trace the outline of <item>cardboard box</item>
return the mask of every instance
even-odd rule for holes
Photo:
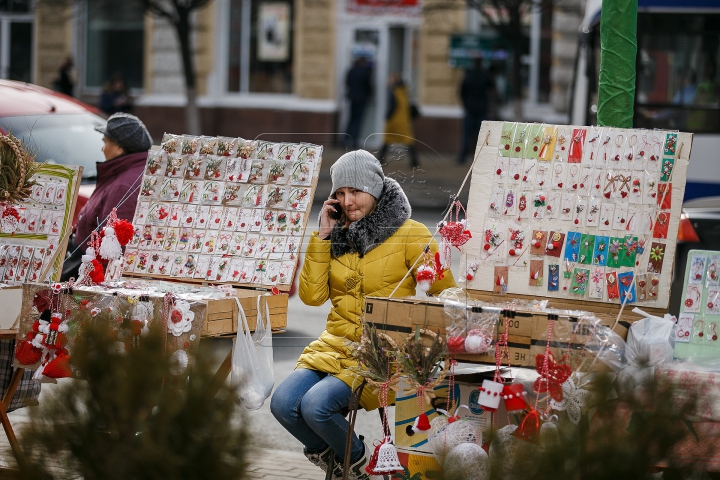
[[[412,298],[392,299],[377,297],[365,297],[365,320],[393,338],[396,342],[401,343],[418,328],[425,328],[444,336],[449,320],[444,310],[444,303],[436,299],[421,300]],[[530,367],[534,367],[536,355],[544,353],[547,341],[548,313],[544,312],[518,310],[509,322],[508,341],[508,355],[503,357],[503,365]],[[551,349],[558,360],[567,352],[568,343],[572,340],[570,352],[579,352],[585,344],[589,332],[579,332],[573,337],[573,322],[566,318],[556,321]],[[623,311],[622,319],[616,323],[617,314],[610,313],[617,305],[608,305],[598,311],[588,312],[598,318],[602,325],[611,327],[621,338],[626,339],[630,324],[643,317],[632,312],[630,308]],[[458,354],[454,356],[459,361],[495,364],[495,353],[487,353],[482,355]],[[473,296],[478,295],[480,300],[488,302],[504,303],[511,299],[498,295],[479,295],[483,292],[472,291]],[[556,309],[569,310],[578,308],[577,302],[569,300],[561,302],[553,300],[549,306]],[[663,316],[658,309],[644,309],[650,314]],[[499,333],[504,333],[505,326],[502,322],[498,327]],[[598,304],[590,304],[594,309]]]
[[[284,330],[287,324],[288,295],[284,293],[277,295],[266,295],[262,292],[245,289],[233,289],[246,315],[250,331],[255,329],[257,318],[257,299],[260,295],[262,315],[265,316],[265,305],[267,304],[269,310],[272,330],[277,331]],[[208,300],[206,319],[203,325],[202,336],[211,337],[234,335],[238,330],[239,314],[237,304],[233,298],[224,298],[215,300]]]
[[[413,432],[412,427],[419,412],[420,405],[416,394],[409,394],[403,393],[408,387],[401,381],[400,385],[401,391],[396,394],[395,415],[395,443],[399,451],[429,455],[433,453],[428,444],[428,432]],[[455,404],[468,406],[468,409],[460,409],[458,415],[476,424],[479,431],[489,417],[478,403],[479,393],[478,387],[481,383],[483,377],[474,375],[469,377],[458,375],[455,382],[453,399]],[[448,401],[448,384],[444,383],[434,389],[435,397],[430,405],[424,402],[424,410],[431,422],[439,415],[436,410],[437,408],[446,410]]]

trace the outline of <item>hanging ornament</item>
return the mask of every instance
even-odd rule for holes
[[[392,437],[386,436],[376,448],[371,458],[371,462],[366,468],[366,472],[371,475],[387,475],[391,476],[397,473],[403,473],[404,469],[399,460],[396,448],[392,441]],[[373,465],[373,458],[375,461]]]
[[[483,448],[475,443],[462,443],[453,448],[447,456],[443,464],[443,478],[446,480],[490,480],[490,468],[488,455]]]
[[[96,259],[95,250],[92,246],[86,250],[86,254],[81,257],[82,262],[79,268],[78,277],[77,281],[75,283],[78,285],[89,285],[98,284],[104,282],[104,273],[103,268],[99,261]]]
[[[502,393],[506,411],[509,413],[517,413],[526,409],[527,405],[526,399],[527,393],[521,383],[514,383],[504,386]]]
[[[504,380],[500,374],[500,369],[502,361],[503,355],[509,355],[508,344],[508,338],[510,322],[514,315],[514,311],[504,311],[500,314],[504,316],[505,328],[503,333],[499,333],[495,351],[496,363],[496,367],[493,380],[484,380],[482,385],[479,388],[480,392],[478,403],[486,410],[493,412],[497,410],[503,395],[504,384]]]
[[[441,256],[443,265],[445,269],[450,268],[452,262],[451,257],[451,246],[456,247],[459,251],[461,246],[468,242],[472,236],[467,226],[467,222],[466,218],[461,220],[459,218],[461,210],[464,216],[466,216],[466,212],[460,201],[456,199],[450,207],[449,215],[450,220],[446,221],[442,221],[437,225],[438,231],[441,237]]]
[[[427,293],[435,280],[435,271],[432,267],[425,265],[421,265],[417,270],[415,276],[416,281],[418,290],[422,292],[422,296],[427,296]]]
[[[564,363],[556,363],[552,354],[549,353],[545,355],[539,353],[536,358],[536,368],[540,376],[534,381],[534,390],[539,393],[549,393],[552,398],[558,401],[562,401],[563,397],[563,390],[561,385],[569,378],[572,372],[571,367]]]
[[[63,348],[58,350],[51,361],[49,361],[42,371],[42,375],[51,379],[66,378],[70,377],[72,374],[72,369],[70,365],[70,357],[66,349]]]
[[[539,433],[538,442],[542,452],[550,452],[555,451],[561,447],[560,433],[556,422],[559,418],[555,415],[552,415],[541,425]]]
[[[583,410],[587,407],[588,402],[592,399],[592,393],[577,386],[572,377],[568,377],[566,381],[562,383],[562,397],[559,401],[554,398],[550,399],[550,406],[555,410],[562,411],[566,411],[568,417],[573,424],[577,425],[581,418]]]
[[[421,411],[421,412],[416,418],[412,428],[415,433],[427,431],[431,429],[431,426],[427,414]]]
[[[106,226],[103,230],[103,236],[99,250],[100,257],[106,260],[112,260],[122,256],[122,249],[115,232],[115,229],[111,226]]]
[[[536,444],[518,439],[513,434],[518,427],[514,425],[507,425],[496,432],[489,449],[490,464],[493,475],[504,480],[525,480],[532,477],[536,474],[540,464],[539,459],[539,449]]]
[[[480,433],[476,424],[464,419],[458,419],[457,416],[449,417],[445,415],[440,415],[431,421],[431,429],[428,435],[428,444],[438,462],[442,465],[447,455],[457,446],[464,443],[477,443],[481,440]],[[466,407],[465,405],[457,408]]]
[[[149,296],[145,295],[138,297],[129,297],[128,300],[132,306],[130,324],[130,334],[129,345],[126,344],[126,349],[135,349],[140,346],[141,338],[149,333],[149,323],[153,316],[154,307],[150,300]]]
[[[541,424],[540,420],[540,416],[537,410],[532,409],[523,419],[517,429],[511,434],[515,437],[519,439],[534,443],[538,443],[539,433]]]

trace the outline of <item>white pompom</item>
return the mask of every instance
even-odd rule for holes
[[[188,357],[187,353],[183,350],[176,350],[172,355],[170,360],[171,364],[170,370],[171,374],[176,375],[182,375],[186,371],[188,364]]]
[[[446,457],[443,468],[444,476],[445,480],[489,480],[490,476],[490,471],[488,457],[487,453],[478,445],[474,443],[463,443],[456,446]]]
[[[107,260],[111,260],[122,256],[122,249],[116,236],[114,228],[109,226],[104,228],[104,234],[99,251],[101,257]]]

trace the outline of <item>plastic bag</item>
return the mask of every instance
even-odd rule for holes
[[[233,348],[231,380],[237,387],[239,403],[248,410],[255,410],[260,408],[269,396],[274,386],[272,335],[269,310],[266,302],[265,309],[265,320],[263,320],[261,305],[261,298],[259,295],[257,305],[257,320],[255,332],[251,334],[248,325],[246,316],[238,299],[236,298],[240,318],[242,322],[238,329]]]
[[[446,325],[446,342],[448,353],[452,354],[465,353],[465,343],[467,315],[468,306],[466,303],[449,300],[444,301],[444,310],[449,321]]]
[[[653,366],[658,366],[673,360],[675,332],[676,325],[671,320],[654,316],[649,316],[631,324],[628,335],[627,342],[626,357],[629,364],[645,364]]]
[[[473,307],[469,314],[467,324],[467,331],[465,341],[465,352],[472,354],[481,354],[494,351],[493,343],[500,317],[500,312],[496,309],[490,309],[482,307]]]

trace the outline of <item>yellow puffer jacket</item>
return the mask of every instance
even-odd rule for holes
[[[431,234],[423,224],[409,219],[410,206],[401,188],[394,180],[386,179],[383,192],[376,208],[370,215],[344,228],[336,227],[329,240],[321,240],[315,231],[309,241],[304,264],[301,272],[299,294],[303,302],[312,306],[320,306],[330,299],[332,303],[325,330],[318,339],[305,348],[295,368],[307,368],[328,373],[340,379],[353,388],[362,381],[351,369],[358,364],[348,343],[360,341],[362,330],[361,321],[365,296],[389,296],[422,252],[424,247],[431,240]],[[394,298],[415,295],[416,282],[413,275],[409,275],[395,293]],[[371,388],[365,388],[361,400],[361,406],[369,411],[379,406],[377,395]],[[451,272],[446,270],[444,278],[433,283],[430,293],[436,293],[455,285]],[[433,240],[431,247],[433,254],[437,251],[437,245]],[[423,264],[419,262],[415,269]]]

